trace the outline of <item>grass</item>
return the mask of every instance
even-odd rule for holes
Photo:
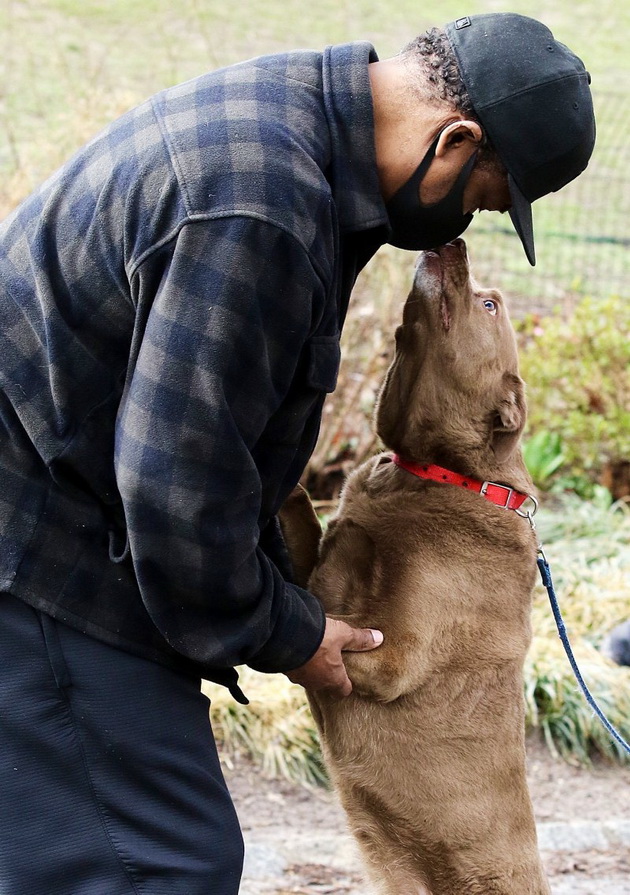
[[[565,622],[579,666],[589,688],[608,717],[626,739],[630,740],[630,668],[616,666],[598,651],[605,634],[628,616],[628,582],[630,575],[630,506],[621,502],[608,510],[567,495],[540,510],[539,531],[546,549]],[[206,684],[206,693],[211,697],[213,726],[223,752],[229,760],[244,752],[269,776],[281,776],[310,784],[323,782],[325,778],[316,731],[303,691],[282,675],[265,676],[243,668],[241,683],[252,704],[247,707],[236,704],[222,687]],[[527,729],[540,729],[551,752],[571,763],[589,764],[595,755],[624,764],[629,759],[596,718],[578,687],[559,639],[544,587],[537,585],[532,619],[534,636],[524,670]]]
[[[281,675],[263,675],[243,667],[240,671],[240,685],[250,700],[250,706],[243,706],[235,702],[226,689],[206,682],[203,690],[211,699],[211,717],[215,738],[221,747],[222,759],[229,763],[244,754],[254,761],[266,776],[273,778],[281,777],[308,785],[324,785],[327,779],[320,751],[318,735],[307,704],[304,690]]]
[[[372,39],[382,57],[393,54],[418,31],[461,15],[461,3],[450,0],[421,6],[411,0],[400,0],[395,4],[325,0],[310,6],[298,0],[250,0],[227,7],[215,0],[179,0],[176,10],[168,0],[24,0],[6,0],[0,8],[0,69],[2,89],[0,125],[8,140],[0,150],[0,169],[9,176],[18,166],[32,172],[33,178],[46,175],[117,110],[138,102],[155,91],[210,69],[258,54],[304,46],[320,48],[329,43],[358,39]],[[553,4],[513,0],[509,7],[515,11],[542,18],[589,63],[598,90],[617,89],[630,69],[624,37],[630,27],[630,9],[611,0],[574,4],[564,0]],[[466,9],[471,13],[494,11],[501,6],[494,0],[473,0]]]
[[[108,121],[158,90],[215,67],[263,53],[361,39],[372,40],[382,58],[394,53],[419,31],[462,15],[461,3],[450,0],[420,5],[412,0],[399,0],[394,4],[324,0],[309,6],[298,0],[250,0],[227,7],[216,0],[179,0],[176,9],[169,0],[4,0],[0,14],[0,217]],[[598,145],[591,169],[573,186],[536,204],[539,265],[533,274],[508,223],[497,216],[483,215],[470,228],[470,242],[480,273],[505,290],[519,295],[527,307],[563,301],[576,290],[594,295],[618,289],[624,273],[627,247],[593,241],[600,237],[630,239],[627,218],[627,116],[621,114],[630,65],[624,36],[630,29],[630,7],[608,0],[577,4],[562,0],[552,5],[542,0],[511,0],[510,10],[541,18],[586,61],[592,74],[596,103],[600,112]],[[498,0],[471,0],[466,13],[493,12],[505,8]],[[410,255],[399,252],[397,266],[408,272]]]

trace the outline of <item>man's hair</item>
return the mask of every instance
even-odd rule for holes
[[[445,32],[438,28],[433,28],[414,39],[402,49],[401,55],[411,58],[419,64],[426,74],[428,91],[435,101],[447,101],[453,104],[457,110],[466,116],[476,120],[476,116],[466,88],[462,80],[455,56]]]
[[[462,79],[455,55],[445,32],[439,28],[433,28],[414,39],[402,49],[400,55],[409,59],[418,65],[425,76],[425,83],[416,85],[430,101],[441,104],[447,102],[454,106],[455,110],[470,119],[479,120],[475,112],[467,90]],[[486,135],[478,161],[478,167],[488,167],[503,173],[505,169]]]

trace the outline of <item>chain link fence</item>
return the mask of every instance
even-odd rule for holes
[[[537,256],[537,267],[530,268],[508,215],[484,214],[476,217],[466,234],[475,273],[482,285],[495,285],[510,296],[513,311],[547,312],[557,305],[570,305],[580,296],[602,297],[621,295],[630,290],[626,282],[630,265],[630,179],[627,168],[630,161],[630,117],[624,112],[628,109],[627,98],[619,93],[607,92],[594,95],[598,137],[591,162],[584,173],[561,191],[538,201],[533,206]]]

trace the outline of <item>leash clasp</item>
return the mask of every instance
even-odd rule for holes
[[[526,499],[532,502],[532,506],[524,511],[520,508],[515,510],[515,513],[521,517],[527,519],[533,532],[536,532],[536,525],[534,519],[539,507],[539,503],[536,497],[532,495],[528,495]],[[547,560],[542,543],[537,538],[537,553],[541,556],[546,564]]]

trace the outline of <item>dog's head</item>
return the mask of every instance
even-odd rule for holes
[[[416,266],[413,287],[405,305],[402,325],[396,330],[396,352],[380,394],[376,416],[378,433],[385,445],[408,459],[466,467],[467,472],[481,474],[507,463],[516,450],[526,417],[524,385],[519,376],[516,340],[502,296],[496,290],[480,288],[471,277],[465,243],[459,239],[434,251],[421,253]]]

